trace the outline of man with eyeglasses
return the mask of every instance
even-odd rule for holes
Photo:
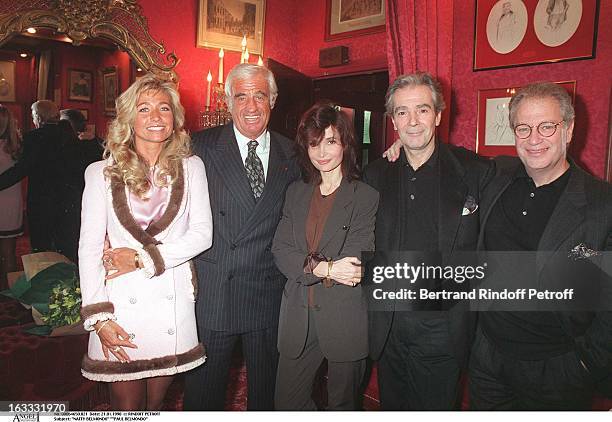
[[[574,111],[569,94],[561,86],[551,83],[535,83],[520,89],[511,100],[509,106],[509,120],[514,132],[518,159],[503,157],[496,160],[496,177],[481,200],[483,221],[478,247],[488,251],[537,252],[533,277],[529,274],[527,282],[537,288],[552,282],[562,282],[571,287],[598,286],[609,286],[610,254],[605,252],[612,248],[612,191],[610,185],[594,178],[566,157],[574,127]],[[612,370],[612,312],[592,308],[569,310],[523,312],[480,312],[477,336],[473,346],[469,374],[470,408],[477,410],[499,410],[588,409],[596,386],[610,385],[610,374]],[[600,258],[600,266],[591,265],[589,258]]]

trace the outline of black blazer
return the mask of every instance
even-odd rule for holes
[[[308,286],[314,285],[314,295],[317,306],[314,316],[319,345],[323,354],[328,360],[339,362],[354,361],[365,358],[368,353],[367,322],[367,305],[361,286],[351,287],[338,284],[326,289],[315,275],[304,273],[304,261],[309,251],[306,242],[306,219],[315,185],[297,181],[288,188],[282,218],[275,235],[272,250],[277,266],[288,279],[283,292],[279,323],[278,346],[280,353],[289,358],[298,358],[303,352],[308,332]],[[359,181],[348,182],[344,178],[338,189],[334,203],[325,225],[318,251],[326,257],[335,260],[350,256],[361,257],[361,252],[374,250],[374,228],[379,195],[373,188]]]
[[[581,244],[594,251],[612,251],[612,186],[591,176],[572,162],[572,173],[546,226],[539,243],[536,264],[538,283],[545,283],[549,280],[571,277],[570,284],[592,283],[597,282],[591,278],[596,276],[607,294],[605,301],[612,300],[610,296],[612,269],[612,257],[610,253],[602,254],[601,264],[603,271],[576,274],[572,269],[577,264],[569,256],[572,249]],[[558,311],[557,315],[565,332],[574,340],[579,357],[587,367],[591,375],[597,383],[607,378],[606,394],[612,395],[612,311],[592,312],[566,312]],[[497,157],[496,162],[496,176],[482,201],[483,209],[483,230],[479,239],[479,250],[484,249],[484,230],[493,207],[510,184],[518,167],[522,165],[517,157]]]
[[[479,217],[480,209],[473,206],[479,204],[482,192],[493,176],[494,168],[492,161],[483,158],[468,150],[439,142],[438,146],[439,166],[439,207],[438,211],[439,237],[439,244],[445,265],[453,265],[454,252],[475,251],[480,228]],[[398,226],[401,220],[399,198],[399,186],[401,166],[400,160],[390,164],[386,159],[379,159],[366,168],[364,180],[380,192],[379,210],[376,222],[376,251],[398,251],[400,242]],[[449,311],[448,320],[453,346],[452,352],[460,365],[465,366],[475,327],[475,316],[470,312],[464,312],[460,308]],[[384,349],[390,330],[394,313],[393,309],[388,312],[369,312],[370,355],[374,359],[379,359]],[[469,203],[473,212],[462,216],[464,207]]]
[[[239,333],[271,327],[277,325],[281,296],[285,278],[275,267],[271,250],[272,240],[280,218],[286,189],[288,185],[299,177],[299,169],[293,156],[292,141],[277,133],[270,131],[270,153],[265,188],[260,200],[255,201],[239,151],[232,123],[196,133],[193,137],[193,150],[203,161],[206,167],[213,220],[213,243],[211,248],[195,259],[199,287],[196,310],[199,327],[214,330],[222,330]]]

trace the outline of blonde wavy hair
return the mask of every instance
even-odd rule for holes
[[[116,103],[117,116],[110,124],[103,158],[112,158],[112,163],[105,168],[104,174],[107,178],[120,180],[127,185],[131,192],[144,200],[151,186],[151,182],[148,177],[149,173],[149,164],[135,151],[135,144],[133,127],[137,112],[138,101],[141,94],[148,91],[162,92],[168,95],[173,115],[173,132],[164,144],[157,163],[158,170],[155,181],[156,186],[168,186],[177,178],[179,168],[182,164],[182,159],[191,155],[190,146],[190,137],[184,128],[185,116],[184,109],[180,102],[180,96],[174,83],[150,73],[139,79],[117,98]]]
[[[21,150],[21,137],[17,127],[17,125],[9,109],[5,106],[0,104],[0,140],[2,139],[6,140],[4,147],[4,152],[10,155],[12,159],[16,160]]]

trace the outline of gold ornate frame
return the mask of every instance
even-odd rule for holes
[[[177,78],[173,70],[180,61],[173,52],[167,53],[164,46],[153,39],[148,31],[148,25],[141,7],[136,0],[5,0],[0,3],[0,46],[14,35],[22,33],[29,27],[51,29],[64,34],[71,39],[76,47],[84,40],[91,38],[102,38],[111,41],[127,52],[140,68],[152,72],[166,74],[173,79]]]

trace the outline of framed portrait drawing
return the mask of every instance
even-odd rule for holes
[[[594,58],[595,52],[599,6],[600,0],[478,0],[475,5],[474,70],[492,69],[543,63]]]
[[[509,121],[508,110],[508,105],[511,98],[519,87],[508,87],[510,88],[478,90],[478,100],[476,148],[477,153],[484,156],[511,155],[516,156],[514,134]],[[576,81],[556,82],[567,90],[574,102],[575,100]]]
[[[326,26],[325,39],[326,41],[385,31],[385,0],[327,0],[326,15]]]
[[[0,61],[0,102],[16,102],[15,85],[15,69],[16,65],[15,61]]]
[[[73,69],[68,69],[68,100],[73,101],[83,101],[90,102],[92,101],[93,87],[93,74],[89,71]]]
[[[246,36],[248,50],[250,54],[263,55],[263,50],[265,7],[265,0],[199,0],[197,39],[197,47],[212,48],[221,48],[234,51],[242,51],[242,39]]]
[[[103,88],[103,102],[104,110],[105,114],[110,115],[115,115],[115,101],[118,95],[118,78],[117,67],[113,66],[102,70]]]

